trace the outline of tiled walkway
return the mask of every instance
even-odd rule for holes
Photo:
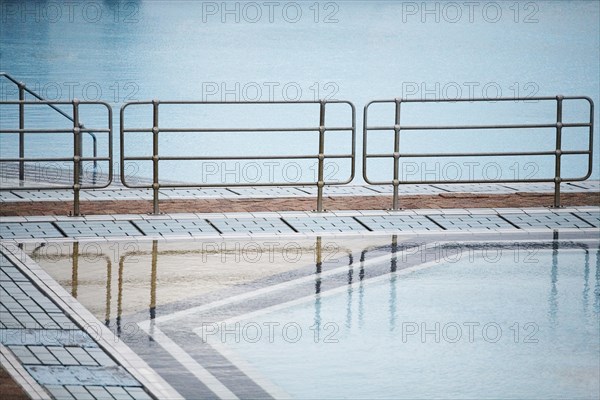
[[[26,241],[63,240],[134,238],[169,239],[270,235],[290,235],[381,234],[415,234],[431,232],[530,232],[560,230],[598,231],[600,227],[600,207],[581,207],[557,209],[542,208],[520,209],[443,209],[392,211],[344,211],[328,213],[301,212],[205,214],[130,215],[76,217],[4,217],[0,223],[0,240]]]
[[[301,187],[244,187],[228,189],[224,188],[172,189],[160,189],[160,198],[164,200],[175,199],[211,199],[220,198],[224,199],[255,198],[311,198],[316,196],[316,186],[303,186]],[[408,184],[399,186],[399,193],[403,195],[432,195],[448,193],[507,194],[518,193],[542,193],[553,192],[555,186],[551,183],[528,184],[518,183],[512,184],[461,184],[427,185]],[[130,189],[114,185],[110,189],[82,190],[81,195],[81,201],[136,200],[152,200],[152,191],[148,189]],[[67,200],[72,199],[72,192],[63,190],[14,190],[10,191],[0,191],[0,202],[30,202]],[[358,186],[328,186],[324,188],[324,196],[390,196],[393,191],[391,185],[383,186],[374,185]],[[565,193],[600,192],[600,181],[587,180],[582,182],[566,183],[561,185],[561,191]]]
[[[4,248],[0,247],[0,347],[2,351],[2,364],[8,370],[23,370],[27,373],[20,372],[22,377],[29,375],[33,380],[21,379],[20,384],[28,389],[29,396],[36,398],[50,398],[47,393],[56,399],[143,399],[160,398],[160,393],[167,394],[168,390],[158,391],[159,395],[149,393],[141,382],[99,344],[99,340],[109,340],[112,333],[98,324],[83,326],[56,303],[56,296],[52,300],[49,295],[52,291],[47,288],[45,293],[23,270],[29,270]],[[131,364],[143,369],[145,365],[136,355],[130,352],[127,356]],[[60,287],[54,289],[54,296],[60,295]],[[121,355],[126,350],[120,348]],[[47,392],[40,389],[41,385]]]

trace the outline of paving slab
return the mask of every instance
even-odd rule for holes
[[[182,235],[186,236],[195,235],[215,235],[219,232],[210,224],[206,220],[196,218],[194,219],[185,219],[153,220],[155,221],[147,220],[134,221],[133,223],[145,234],[149,236],[156,235],[165,236]]]
[[[600,181],[590,180],[586,180],[588,181],[575,182],[571,182],[566,184],[565,187],[570,187],[574,189],[583,189],[600,193]],[[562,186],[561,189],[562,191]]]
[[[359,216],[355,218],[373,231],[416,231],[420,230],[433,231],[439,231],[443,230],[441,227],[425,216],[419,215],[396,215],[380,216]]]
[[[130,374],[121,367],[101,367],[69,366],[35,365],[30,366],[26,366],[26,368],[37,382],[43,385],[74,385],[81,386],[86,385],[119,386],[141,386]]]
[[[600,228],[600,211],[580,211],[572,213],[575,215],[581,219],[582,219],[591,225],[596,228]]]
[[[487,193],[504,194],[515,193],[516,189],[500,184],[433,184],[432,187],[437,188],[445,192],[454,193]]]
[[[73,238],[90,237],[101,237],[124,236],[139,236],[144,235],[129,221],[106,221],[88,220],[86,221],[76,221],[70,222],[62,221],[56,222],[56,226],[69,237]]]
[[[108,199],[115,200],[151,200],[153,196],[152,190],[146,189],[139,189],[103,190],[100,189],[96,190],[89,190],[81,192],[81,200],[104,200]]]
[[[24,199],[24,198],[16,194],[9,191],[0,191],[0,202],[12,202],[25,201],[29,201],[28,199]]]
[[[486,215],[484,214],[467,214],[461,215],[441,214],[439,215],[432,215],[428,217],[437,224],[447,230],[452,231],[459,230],[463,231],[482,230],[516,230],[516,227],[499,216],[495,214]]]
[[[206,198],[214,198],[233,197],[237,197],[234,193],[223,188],[207,188],[175,189],[165,189],[160,189],[160,196],[165,198],[172,199],[182,199],[191,198],[195,199]]]
[[[310,195],[304,188],[286,187],[230,187],[229,191],[243,198],[262,198],[285,197],[306,197]]]
[[[398,190],[399,194],[410,195],[434,195],[442,193],[446,193],[446,191],[436,187],[429,185],[405,184],[407,185],[399,185]],[[391,195],[393,192],[393,185],[369,185],[368,187],[373,190],[382,194]]]
[[[302,233],[331,232],[369,232],[368,228],[364,226],[358,221],[352,217],[330,216],[325,217],[288,217],[284,218],[287,223],[294,228],[295,231]]]
[[[0,239],[27,238],[60,238],[65,236],[51,223],[47,222],[20,223],[0,222]]]
[[[46,346],[77,346],[83,348],[95,348],[98,346],[89,335],[81,330],[77,329],[71,330],[52,330],[52,331],[36,329],[0,329],[0,343],[6,346],[12,346],[16,345],[31,346],[37,345]]]
[[[219,232],[223,234],[240,233],[244,234],[263,233],[275,234],[288,233],[294,233],[293,229],[289,227],[286,223],[279,218],[224,218],[222,219],[211,219],[210,222]]]
[[[508,214],[504,216],[508,221],[522,229],[563,229],[570,228],[585,229],[594,228],[593,224],[571,213],[560,213],[548,212],[546,213],[534,213]]]
[[[371,196],[376,195],[381,192],[374,190],[369,186],[351,186],[342,185],[338,186],[326,186],[323,191],[325,196]],[[317,186],[305,186],[298,189],[305,193],[316,196],[318,191]]]

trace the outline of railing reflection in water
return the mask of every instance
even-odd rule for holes
[[[397,328],[398,318],[397,283],[398,279],[396,272],[415,262],[406,258],[406,253],[411,253],[415,245],[408,242],[399,242],[398,236],[394,235],[387,238],[387,244],[380,243],[365,247],[356,252],[356,248],[335,249],[341,255],[334,260],[329,258],[331,243],[324,242],[321,236],[314,238],[314,322],[316,327],[320,327],[323,322],[321,316],[323,284],[323,272],[328,272],[324,267],[325,263],[335,262],[338,269],[340,264],[347,265],[345,325],[350,330],[355,319],[361,327],[364,322],[365,313],[366,279],[374,277],[372,272],[368,274],[365,265],[369,260],[385,254],[389,254],[389,266],[381,265],[378,274],[389,274],[389,298],[387,311],[389,315],[389,330],[393,331]],[[159,259],[178,264],[184,261],[176,258],[190,256],[206,256],[207,249],[189,249],[185,250],[159,249],[159,242],[154,240],[149,250],[143,250],[131,243],[125,244],[123,254],[113,257],[104,253],[92,255],[93,261],[102,261],[106,270],[105,296],[103,317],[105,325],[111,326],[112,321],[113,262],[118,262],[116,313],[114,320],[116,332],[121,333],[124,316],[140,316],[141,309],[124,311],[126,284],[132,282],[133,288],[143,286],[138,282],[133,282],[125,277],[128,264],[136,264],[140,262],[140,257],[150,257],[149,291],[144,312],[151,321],[157,317],[157,308],[160,303],[157,295],[159,267]],[[579,250],[583,252],[583,267],[582,310],[586,316],[589,312],[591,286],[593,280],[593,313],[600,313],[600,249],[576,242],[560,242],[556,240],[545,244],[527,243],[533,249],[551,250],[551,263],[549,272],[548,319],[551,326],[556,326],[560,302],[559,284],[560,258],[560,249]],[[45,246],[38,246],[30,253],[33,259],[43,264],[44,258],[69,259],[71,268],[70,281],[68,285],[72,296],[76,298],[81,297],[80,285],[82,280],[80,273],[81,258],[87,254],[81,250],[81,243],[75,242],[72,246],[72,252],[58,257],[52,256],[48,257],[40,251]],[[590,263],[591,254],[595,248],[596,261],[594,278],[590,277],[592,270]],[[491,243],[487,247],[495,250],[503,248],[509,249],[514,244],[501,246]],[[462,244],[449,244],[464,252],[468,251],[469,247]],[[482,244],[472,244],[470,248],[482,248]],[[298,263],[297,268],[307,267],[306,263]],[[355,262],[355,254],[360,254],[357,264]],[[356,306],[357,316],[352,315]],[[277,272],[289,271],[284,269]]]

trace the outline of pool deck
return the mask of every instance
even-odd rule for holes
[[[316,186],[292,187],[207,188],[201,189],[159,189],[160,212],[171,213],[198,213],[301,211],[310,211],[316,209]],[[553,184],[515,184],[485,184],[403,185],[399,187],[399,207],[407,209],[463,208],[467,203],[471,208],[546,207],[553,204]],[[71,191],[61,190],[14,190],[0,192],[0,216],[69,215],[73,209],[73,195]],[[87,215],[98,215],[132,213],[140,214],[152,212],[152,191],[145,189],[131,189],[113,185],[107,190],[82,190],[81,195],[81,213]],[[324,188],[324,209],[329,210],[379,210],[391,208],[392,186],[345,186],[328,186]],[[589,181],[561,184],[561,200],[563,206],[600,206],[600,181]]]
[[[48,242],[179,241],[282,238],[355,237],[394,235],[401,237],[441,237],[458,238],[494,234],[509,238],[576,234],[597,239],[600,231],[600,186],[597,180],[563,185],[563,198],[569,206],[557,209],[539,206],[552,200],[552,185],[415,185],[402,187],[400,202],[405,207],[414,207],[398,211],[381,210],[384,203],[389,207],[391,187],[328,187],[326,193],[329,204],[342,203],[346,208],[360,205],[364,207],[318,213],[310,211],[315,202],[315,188],[270,188],[161,190],[167,211],[179,203],[187,213],[148,214],[150,191],[124,189],[82,192],[82,210],[91,210],[87,216],[71,217],[66,215],[72,194],[67,191],[27,191],[1,192],[0,201],[3,216],[0,222],[0,261],[1,301],[0,344],[2,367],[31,398],[71,399],[75,398],[106,399],[180,398],[178,393],[20,249],[18,244]],[[121,209],[129,210],[127,214],[114,212]],[[218,209],[238,212],[210,212]],[[467,203],[474,208],[459,208]],[[531,199],[535,199],[534,207],[529,207]],[[107,204],[121,204],[118,209]]]

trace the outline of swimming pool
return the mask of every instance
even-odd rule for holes
[[[598,255],[585,250],[540,250],[528,260],[513,250],[504,249],[505,254],[487,260],[483,257],[422,265],[412,270],[403,270],[356,284],[223,322],[215,333],[213,326],[198,332],[217,347],[248,375],[275,385],[296,398],[595,398],[599,392],[598,372],[600,367],[598,278],[590,280],[590,265],[598,271]]]
[[[322,239],[328,250],[315,260],[316,243],[300,242],[304,257],[291,264],[288,254],[276,252],[261,260],[239,251],[248,244],[221,249],[217,246],[202,249],[202,244],[162,243],[153,246],[150,253],[143,242],[127,263],[114,262],[119,271],[111,280],[103,281],[107,271],[96,258],[79,267],[79,300],[109,326],[179,392],[189,398],[439,398],[596,398],[600,391],[597,378],[600,367],[600,250],[596,239],[545,241],[446,242],[377,237],[366,239]],[[73,291],[70,264],[51,263],[38,256],[37,261],[64,286]],[[105,295],[112,314],[106,313],[101,300]]]

